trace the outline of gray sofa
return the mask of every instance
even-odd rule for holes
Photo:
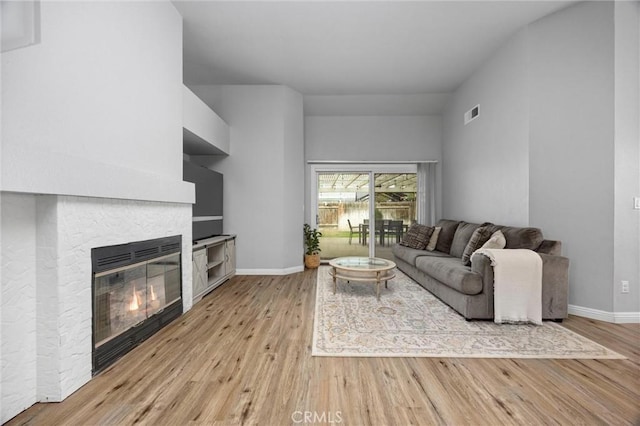
[[[545,240],[540,229],[503,226],[488,223],[478,224],[452,220],[441,220],[436,226],[441,228],[434,251],[418,250],[397,244],[391,248],[398,268],[467,319],[494,319],[493,270],[488,257],[479,255],[474,256],[470,266],[464,266],[462,259],[462,255],[474,231],[481,226],[487,226],[492,233],[500,229],[506,238],[506,249],[531,249],[539,254],[543,262],[542,281],[542,319],[560,321],[567,317],[568,303],[568,275],[569,259],[561,255],[561,241]]]

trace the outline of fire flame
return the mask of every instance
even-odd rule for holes
[[[132,297],[128,307],[130,311],[134,311],[138,310],[141,304],[141,299],[139,295],[135,290],[135,287],[132,283]]]
[[[150,295],[151,301],[153,301],[157,300],[157,297],[154,291],[154,289],[152,285],[150,285],[150,289],[151,297]]]

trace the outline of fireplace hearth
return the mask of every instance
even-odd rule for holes
[[[92,249],[93,281],[93,375],[98,373],[182,314],[181,281],[181,235]]]

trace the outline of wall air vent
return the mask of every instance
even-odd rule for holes
[[[478,104],[464,114],[464,124],[466,125],[477,118],[479,115],[479,104]]]

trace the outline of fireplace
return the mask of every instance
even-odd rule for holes
[[[93,307],[93,374],[98,373],[177,317],[182,314],[181,281],[181,244],[182,236],[175,236],[92,249],[93,281],[92,291]]]

